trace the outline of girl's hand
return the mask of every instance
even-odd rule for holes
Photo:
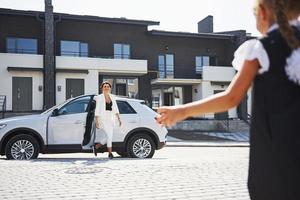
[[[119,120],[119,125],[121,128],[122,123],[120,119]]]
[[[169,127],[186,118],[187,117],[185,114],[185,108],[182,106],[165,106],[158,109],[158,114],[159,114],[156,118],[157,123],[162,124],[160,125],[165,125]]]

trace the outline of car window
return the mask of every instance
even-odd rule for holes
[[[128,102],[124,101],[118,101],[117,99],[117,104],[120,114],[136,114],[136,112],[131,106]]]
[[[79,113],[83,113],[87,111],[87,108],[90,101],[90,96],[86,96],[84,97],[83,97],[75,99],[64,106],[59,110],[59,115],[75,114]]]

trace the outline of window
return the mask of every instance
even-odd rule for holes
[[[129,59],[130,57],[130,45],[126,44],[114,44],[114,58],[119,59]]]
[[[6,41],[6,52],[8,53],[12,53],[29,54],[37,54],[37,39],[18,38],[17,38],[7,38]]]
[[[174,55],[172,54],[168,54],[164,55],[160,55],[158,56],[159,74],[160,78],[174,78]]]
[[[183,87],[174,87],[174,105],[182,105],[184,100],[183,97]]]
[[[210,57],[208,56],[196,56],[195,62],[196,64],[196,74],[202,74],[203,68],[203,66],[209,66],[210,64],[209,59],[210,61]]]
[[[135,79],[128,79],[128,86],[132,86],[136,83],[134,83]]]
[[[152,97],[152,108],[153,108],[157,109],[160,105],[160,97]]]
[[[171,54],[167,54],[166,57],[166,78],[174,78],[174,55]]]
[[[88,45],[89,44],[76,41],[61,41],[61,56],[71,56],[84,57],[88,57]]]
[[[152,91],[152,108],[154,109],[158,109],[158,107],[162,105],[162,94],[161,89],[155,89],[153,90]]]
[[[130,106],[128,102],[124,101],[116,101],[117,103],[120,114],[136,114],[136,111]]]
[[[165,74],[166,74],[165,69],[165,56],[163,55],[159,55],[158,59],[159,63],[159,76],[160,78],[164,78],[166,77]]]
[[[66,105],[59,109],[59,115],[62,115],[75,114],[87,112],[87,108],[90,101],[91,96],[88,96],[84,97],[78,98],[70,102]]]

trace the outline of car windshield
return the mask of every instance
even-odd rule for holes
[[[59,107],[69,101],[73,99],[69,99],[65,101],[55,106],[54,106],[47,110],[42,113],[42,114],[46,114],[54,110],[54,109]]]

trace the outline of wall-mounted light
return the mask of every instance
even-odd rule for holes
[[[57,89],[60,93],[61,91],[61,86],[57,86]]]
[[[198,93],[198,91],[195,87],[194,92],[197,93]]]
[[[38,91],[41,91],[39,92],[43,91],[43,86],[41,85],[38,86]]]
[[[165,45],[165,51],[168,51],[169,50],[169,46],[167,45]]]

